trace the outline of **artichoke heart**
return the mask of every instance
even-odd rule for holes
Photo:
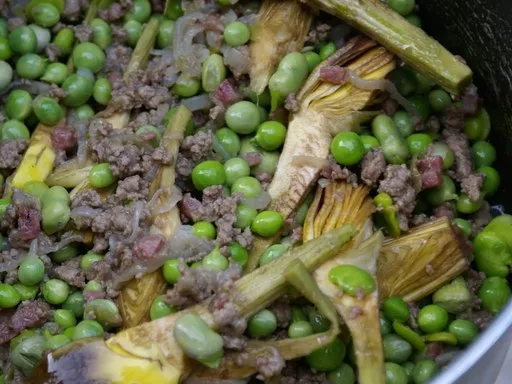
[[[118,299],[118,306],[123,319],[124,328],[133,327],[149,319],[149,313],[152,302],[159,295],[165,292],[167,286],[160,269],[145,275],[141,278],[131,280],[123,289]],[[164,134],[161,145],[176,159],[180,143],[179,137],[183,137],[186,126],[191,117],[191,113],[186,107],[181,106],[170,121]],[[174,163],[166,166],[161,166],[150,188],[150,195],[158,194],[155,212],[160,207],[165,205],[171,194],[175,193],[174,186],[176,176]],[[175,205],[171,210],[154,216],[150,230],[151,234],[162,234],[166,239],[170,239],[181,222],[178,209]]]
[[[250,71],[251,82],[250,89],[257,94],[261,94],[267,85],[270,78],[280,61],[287,53],[301,51],[304,45],[304,40],[311,26],[312,15],[308,8],[300,2],[293,0],[278,1],[274,0],[264,0],[252,29],[252,40],[250,47],[252,64]]]

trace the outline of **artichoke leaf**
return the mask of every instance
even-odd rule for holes
[[[207,299],[202,303],[182,311],[120,332],[106,341],[80,340],[48,354],[43,365],[34,378],[34,383],[44,383],[58,377],[63,384],[74,383],[76,379],[77,360],[85,379],[118,383],[132,383],[135,379],[128,380],[129,374],[135,375],[139,383],[177,383],[188,376],[192,370],[193,364],[185,355],[174,339],[174,325],[178,317],[185,313],[193,313],[199,316],[213,329],[218,328],[208,308],[212,299]],[[242,316],[247,317],[267,306],[286,292],[287,281],[285,274],[294,260],[299,259],[310,272],[337,253],[357,233],[352,225],[346,225],[285,253],[282,257],[235,282],[234,286],[230,293],[230,299]],[[163,374],[167,381],[159,381]],[[155,380],[149,382],[146,376]],[[70,365],[73,370],[70,374]]]
[[[146,274],[139,279],[133,279],[125,285],[118,298],[118,305],[123,321],[124,328],[133,327],[149,319],[149,313],[153,300],[159,295],[164,293],[167,287],[167,283],[163,277],[161,269]],[[162,139],[161,146],[176,159],[179,150],[179,146],[187,125],[191,117],[191,112],[184,106],[180,106],[166,128]],[[160,167],[155,178],[150,187],[150,195],[159,194],[153,211],[158,211],[176,191],[173,187],[175,182],[175,162],[168,165]],[[169,241],[181,223],[178,206],[174,206],[170,211],[153,216],[153,222],[150,228],[150,233],[163,235]]]
[[[313,17],[311,11],[300,2],[293,0],[263,0],[257,18],[252,28],[250,49],[252,65],[250,71],[251,82],[250,87],[252,91],[259,95],[263,92],[280,61],[288,53],[301,51],[304,45],[305,38],[309,31]]]
[[[351,333],[355,352],[358,370],[358,382],[362,384],[377,384],[385,382],[383,348],[380,327],[379,302],[378,289],[362,297],[354,297],[344,293],[329,280],[329,273],[333,268],[343,265],[352,265],[366,271],[376,280],[377,264],[382,245],[383,237],[382,232],[377,232],[367,240],[356,247],[342,253],[336,258],[325,263],[315,271],[313,275],[323,293],[330,298],[337,311],[343,318]]]
[[[92,160],[88,159],[82,165],[77,158],[73,158],[57,167],[48,177],[45,182],[49,186],[61,186],[65,188],[74,188],[80,184],[85,180],[87,180],[89,173],[95,164]]]

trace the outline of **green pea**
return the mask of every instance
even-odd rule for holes
[[[466,285],[465,281],[461,278],[456,278],[453,282],[442,287],[435,292],[432,297],[433,303],[445,309],[447,312],[456,314],[465,311],[471,304],[471,295]]]
[[[43,182],[33,180],[26,183],[25,184],[22,189],[25,193],[29,194],[36,197],[41,200],[45,194],[49,189],[49,187]]]
[[[90,25],[92,29],[93,34],[92,38],[92,42],[99,47],[104,50],[111,45],[112,41],[112,31],[110,25],[103,20],[99,18],[95,18],[95,19],[91,21]]]
[[[228,268],[229,262],[227,258],[221,254],[218,248],[215,249],[203,258],[202,263],[205,268],[222,271]]]
[[[238,135],[229,128],[220,128],[215,134],[215,140],[218,144],[218,145],[222,147],[222,150],[228,153],[230,157],[236,156],[240,150],[241,146],[240,139]]]
[[[30,376],[33,370],[40,360],[45,347],[45,338],[42,336],[37,335],[30,337],[23,340],[12,349],[10,355],[10,362],[26,376]]]
[[[259,264],[261,266],[263,266],[272,262],[280,257],[286,252],[289,247],[283,244],[274,244],[268,248],[261,254]]]
[[[224,41],[229,45],[234,47],[244,45],[249,41],[250,37],[250,31],[248,27],[244,23],[237,21],[233,21],[226,25],[224,31]]]
[[[243,266],[247,263],[249,255],[247,250],[238,243],[234,242],[229,245],[228,246],[229,257],[234,261]]]
[[[369,294],[375,290],[376,286],[374,279],[368,272],[356,266],[350,265],[341,265],[330,270],[329,275],[329,280],[343,291],[343,292],[355,297],[360,293]]]
[[[383,345],[384,357],[385,361],[401,364],[408,360],[412,353],[412,348],[411,344],[399,336],[392,334],[388,334],[383,337]]]
[[[258,213],[257,210],[243,203],[238,203],[236,210],[236,221],[234,226],[237,228],[244,228],[249,227],[254,219]]]
[[[33,30],[27,26],[16,26],[10,33],[8,38],[10,47],[14,52],[22,55],[29,53],[36,52],[37,46],[37,39],[35,34]]]
[[[8,120],[2,125],[0,135],[1,133],[1,140],[5,140],[28,139],[30,138],[30,133],[26,125],[19,121],[15,120]]]
[[[425,195],[427,201],[432,205],[436,206],[441,204],[445,202],[457,199],[456,190],[455,184],[451,178],[445,175],[443,178],[443,183],[441,186],[428,190]]]
[[[284,219],[282,215],[278,212],[272,211],[263,211],[258,213],[254,219],[251,224],[251,230],[255,233],[261,236],[265,237],[269,237],[273,236],[279,232],[282,227],[284,223]]]
[[[72,327],[65,329],[63,332],[63,334],[69,338],[71,340],[72,340],[74,331],[76,327]]]
[[[103,328],[100,323],[94,320],[83,320],[79,323],[78,323],[74,329],[72,338],[74,342],[75,341],[83,338],[98,337],[103,337],[104,333]]]
[[[327,374],[328,381],[332,384],[355,384],[356,380],[356,376],[353,368],[349,364],[343,363],[339,367],[332,371]]]
[[[36,52],[42,52],[45,48],[50,42],[51,38],[51,33],[49,29],[45,28],[43,28],[35,24],[30,24],[28,27],[33,30],[36,36],[37,45],[36,46]]]
[[[169,0],[168,3],[165,16],[171,20],[176,20],[184,14],[181,4],[181,0]]]
[[[421,156],[425,155],[427,151],[429,146],[432,142],[431,138],[428,134],[420,133],[416,133],[409,136],[406,140],[409,152],[414,156]]]
[[[288,329],[288,334],[289,338],[293,339],[296,338],[302,338],[310,335],[313,334],[313,330],[309,322],[304,320],[300,321],[296,321],[291,323]]]
[[[230,159],[226,161],[224,165],[224,169],[226,176],[226,182],[228,186],[232,186],[237,180],[243,177],[248,177],[250,173],[250,168],[248,164],[244,159],[235,157]]]
[[[0,90],[2,90],[6,88],[11,82],[13,77],[13,71],[11,66],[6,62],[2,60],[0,60]]]
[[[46,67],[44,72],[41,78],[42,81],[49,83],[53,83],[58,85],[62,84],[69,75],[69,69],[65,64],[56,62],[57,63],[51,63]]]
[[[248,134],[255,131],[260,123],[260,117],[258,107],[254,104],[248,101],[241,101],[232,105],[226,110],[225,117],[228,127],[238,134]]]
[[[0,198],[0,220],[1,220],[7,208],[11,203],[11,199],[8,197],[4,198]]]
[[[481,189],[483,193],[484,193],[486,197],[492,197],[498,191],[501,181],[500,175],[497,170],[489,166],[485,166],[478,169],[477,168],[477,172],[483,174],[485,177],[483,185]]]
[[[161,49],[171,46],[173,42],[174,32],[174,21],[170,20],[164,20],[160,22],[157,38],[157,46]]]
[[[95,263],[103,260],[104,257],[102,255],[91,252],[88,252],[81,258],[80,263],[80,268],[84,271],[88,271],[92,266]]]
[[[383,313],[380,313],[380,331],[382,336],[388,335],[389,334],[393,331],[391,323],[384,315]]]
[[[431,360],[422,360],[417,362],[413,371],[413,380],[415,384],[423,384],[427,383],[435,376],[438,371],[437,365]]]
[[[477,212],[481,207],[483,203],[483,199],[481,199],[477,201],[472,201],[467,194],[463,193],[461,193],[456,203],[456,208],[458,212],[465,214],[471,214]]]
[[[94,84],[93,93],[93,97],[96,102],[101,105],[107,105],[112,97],[112,86],[110,82],[107,78],[98,78]]]
[[[437,89],[430,92],[428,96],[429,101],[432,108],[435,112],[441,112],[447,107],[451,104],[451,99],[449,94],[445,91],[441,89]]]
[[[417,92],[421,94],[428,93],[435,84],[420,73],[419,72],[415,72],[416,81],[418,86],[417,87]]]
[[[147,133],[154,135],[155,137],[148,142],[154,147],[158,147],[160,143],[162,135],[162,133],[157,127],[150,125],[142,125],[137,129],[135,133],[138,137],[140,135],[149,134]]]
[[[216,231],[215,227],[212,223],[204,221],[199,221],[201,222],[198,222],[193,225],[194,235],[198,237],[204,237],[212,239],[216,239]]]
[[[459,218],[457,218],[454,220],[454,224],[460,229],[463,234],[467,237],[471,236],[472,232],[472,228],[471,225],[467,220]]]
[[[44,299],[50,304],[57,305],[61,304],[65,302],[69,295],[70,291],[69,285],[65,282],[61,280],[55,279],[50,279],[43,285],[42,292]]]
[[[104,328],[109,329],[121,326],[123,321],[118,309],[116,305],[113,301],[106,299],[94,299],[85,304],[84,309],[84,314],[93,314],[95,320],[99,322]]]
[[[90,185],[94,188],[104,188],[109,186],[115,183],[116,179],[112,172],[111,168],[109,163],[103,163],[93,166],[89,173],[89,181]]]
[[[42,219],[42,225],[44,232],[50,235],[60,231],[65,228],[70,218],[71,212],[69,206],[64,204],[59,201],[54,201],[48,203],[44,205],[41,213]]]
[[[135,20],[141,23],[147,22],[151,14],[151,3],[147,0],[134,0],[133,5],[131,11],[124,17],[128,20]]]
[[[39,25],[43,27],[52,27],[57,24],[60,20],[60,13],[57,7],[50,3],[37,3],[31,10],[31,15],[35,22]]]
[[[196,95],[199,91],[201,86],[200,81],[194,78],[191,78],[183,74],[181,74],[178,78],[176,82],[173,87],[173,92],[177,95],[184,98],[190,97]]]
[[[371,150],[379,147],[380,145],[379,141],[373,136],[369,135],[361,135],[360,138],[364,148],[364,152],[367,153]]]
[[[472,156],[475,166],[478,168],[486,166],[491,166],[495,162],[496,158],[496,151],[493,145],[485,141],[478,141],[473,144],[471,150]]]
[[[94,84],[92,80],[84,76],[76,74],[73,74],[66,79],[63,84],[62,88],[67,94],[63,101],[67,106],[73,107],[77,107],[82,105],[86,103],[93,94],[94,88]]]
[[[422,121],[426,121],[430,115],[431,114],[430,105],[427,98],[421,95],[414,95],[408,98],[408,99],[415,109],[417,113],[422,120]]]
[[[89,42],[84,42],[77,45],[73,50],[72,56],[73,62],[77,68],[85,68],[89,69],[92,73],[98,73],[103,67],[105,63],[105,55],[102,49],[97,45],[93,43]]]
[[[45,273],[45,268],[43,262],[39,258],[35,257],[29,257],[22,261],[18,269],[18,279],[21,283],[26,285],[31,286],[38,284],[43,278]]]
[[[88,281],[84,288],[84,292],[90,291],[95,292],[103,292],[104,290],[102,286],[99,282],[95,280]]]
[[[174,336],[177,343],[186,355],[201,362],[206,365],[212,368],[218,367],[223,354],[223,341],[221,336],[209,328],[207,323],[198,316],[190,313],[185,313],[176,320],[174,331]]]
[[[43,206],[50,203],[55,201],[59,201],[63,204],[68,205],[70,204],[70,198],[68,193],[66,189],[61,186],[53,186],[46,191],[41,200]]]
[[[256,94],[256,93],[249,90],[249,96],[252,102],[257,105],[265,107],[269,107],[271,104],[271,97],[270,92],[268,88],[265,88],[263,92],[259,94]]]
[[[94,118],[95,113],[94,109],[89,105],[85,104],[75,108],[74,109],[73,111],[76,117],[79,121],[83,121],[92,119],[93,116]]]
[[[393,296],[386,299],[383,303],[383,310],[386,317],[392,321],[406,322],[409,318],[410,314],[410,311],[408,306],[399,296]]]
[[[323,46],[320,50],[319,54],[321,61],[324,61],[336,51],[336,46],[333,42],[329,42]]]
[[[171,306],[168,305],[164,300],[165,296],[163,295],[159,295],[161,296],[156,297],[153,302],[150,309],[150,318],[151,320],[155,320],[176,312],[176,309]]]
[[[74,37],[74,31],[70,28],[67,27],[60,30],[55,36],[53,42],[59,49],[62,56],[66,56],[70,54],[72,50],[75,38]]]
[[[254,315],[249,319],[248,324],[247,331],[251,338],[260,338],[269,336],[275,332],[277,328],[277,321],[276,317],[273,312],[266,309],[264,309]]]
[[[192,172],[192,180],[194,185],[197,190],[201,191],[206,188],[210,186],[217,185],[223,185],[226,181],[226,176],[223,165],[220,162],[212,160],[208,160],[202,162],[195,166]]]
[[[83,293],[81,292],[73,292],[75,293],[71,293],[62,306],[63,309],[67,309],[71,311],[72,311],[76,318],[80,318],[83,316],[84,300]]]
[[[306,361],[311,368],[317,371],[325,372],[333,370],[341,366],[341,365],[346,353],[346,347],[344,343],[337,337],[329,344],[325,347],[316,350],[306,357]]]
[[[50,336],[50,337],[46,339],[44,350],[50,350],[52,351],[60,348],[66,345],[71,342],[71,340],[67,335],[63,334],[59,334],[59,335]]]
[[[13,53],[8,40],[6,37],[1,37],[0,35],[0,60],[8,60],[12,57]]]
[[[55,323],[56,323],[64,329],[71,328],[69,327],[74,327],[77,323],[77,321],[75,315],[71,310],[65,309],[58,309],[54,311],[53,319]]]
[[[38,285],[32,286],[25,285],[20,283],[16,283],[12,285],[14,286],[13,287],[18,293],[20,295],[21,301],[34,300],[36,297],[39,291],[39,287]]]
[[[464,132],[469,140],[486,140],[490,132],[491,128],[491,124],[489,115],[485,108],[481,108],[477,115],[466,119],[464,128]]]
[[[162,270],[163,275],[166,281],[170,284],[175,284],[179,279],[181,275],[181,273],[179,270],[179,260],[177,259],[169,259],[164,262]]]
[[[431,149],[432,147],[431,154],[433,156],[440,156],[443,160],[443,167],[444,169],[448,169],[452,167],[454,163],[454,155],[453,151],[444,143],[436,142],[432,144]]]
[[[203,64],[202,69],[202,86],[205,92],[211,92],[218,88],[219,85],[223,82],[226,77],[226,68],[224,64],[223,57],[218,54],[213,53],[207,58]]]
[[[379,141],[382,147],[385,158],[388,163],[395,164],[404,164],[409,156],[408,149],[405,141],[391,118],[385,115],[379,115],[372,121],[372,131],[374,135]]]
[[[11,308],[17,306],[20,301],[21,301],[21,297],[17,290],[13,286],[8,284],[0,283],[0,308]]]
[[[391,362],[387,362],[384,364],[385,372],[385,384],[408,384],[408,379],[407,375],[401,365]]]
[[[8,118],[21,121],[25,120],[30,114],[32,110],[32,97],[27,91],[19,89],[15,89],[9,93],[5,106],[5,111]]]
[[[243,176],[236,179],[233,183],[231,189],[231,193],[238,193],[242,194],[246,198],[254,198],[258,197],[262,193],[262,189],[261,184],[256,178],[249,176]]]
[[[458,344],[464,346],[470,344],[478,335],[479,331],[477,326],[472,322],[468,320],[461,319],[457,319],[451,322],[448,329],[450,333],[454,335],[457,339]]]
[[[393,71],[390,77],[400,94],[407,97],[415,93],[417,88],[417,83],[416,78],[413,71],[409,68],[405,67],[399,67]]]
[[[0,37],[7,37],[9,32],[8,29],[8,23],[6,19],[1,17],[0,18]]]
[[[422,22],[420,18],[417,14],[411,14],[406,16],[406,20],[412,24],[413,25],[419,28],[422,28]]]
[[[489,277],[484,280],[478,292],[478,296],[482,302],[482,307],[494,315],[500,312],[502,308],[506,305],[511,295],[511,290],[506,279],[499,277]]]
[[[135,47],[137,44],[143,32],[143,25],[139,22],[135,20],[129,20],[124,24],[123,28],[125,29],[127,37],[127,42],[129,46]]]
[[[322,61],[320,57],[320,55],[313,51],[308,51],[303,53],[304,57],[306,60],[308,64],[308,70],[310,74],[317,65]]]
[[[405,138],[411,135],[414,131],[414,127],[411,116],[408,112],[401,110],[395,113],[393,117],[393,121],[401,134]]]
[[[37,96],[34,100],[32,106],[35,114],[40,122],[48,126],[55,126],[60,122],[64,115],[64,111],[60,105],[53,98],[42,96]]]
[[[287,131],[285,126],[281,123],[277,121],[266,121],[258,126],[256,134],[254,138],[257,145],[266,150],[271,151],[275,150],[282,146],[285,140]]]
[[[433,305],[428,305],[420,309],[418,316],[418,325],[422,331],[429,334],[443,331],[446,327],[448,323],[448,314],[446,310],[441,307],[437,305],[431,304]]]
[[[29,53],[24,55],[19,58],[16,64],[16,72],[19,77],[27,79],[34,80],[42,76],[45,70],[46,66],[46,59],[45,59],[38,55],[33,53]]]

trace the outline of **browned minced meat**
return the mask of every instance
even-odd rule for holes
[[[26,25],[26,19],[23,17],[9,17],[7,21],[8,21],[8,30],[11,31],[16,27]]]
[[[484,180],[484,175],[477,173],[473,173],[461,180],[461,188],[463,192],[465,192],[472,201],[478,201],[481,197],[481,188],[483,184]]]
[[[190,176],[195,165],[208,158],[212,155],[213,135],[210,131],[203,131],[203,130],[196,133],[195,135],[186,137],[181,144],[180,151],[177,157],[176,164],[176,171],[178,175],[185,177]]]
[[[262,163],[263,157],[263,155],[258,152],[248,152],[242,155],[242,156],[244,160],[248,163],[249,167],[255,167]]]
[[[121,44],[117,44],[108,48],[106,52],[107,54],[105,65],[105,71],[110,73],[109,80],[113,83],[118,83],[122,82],[122,73],[126,68],[131,58],[132,50],[130,47]],[[116,28],[113,29],[115,32]]]
[[[469,220],[472,225],[472,232],[473,236],[475,236],[482,231],[485,226],[492,220],[490,204],[486,201],[484,201],[480,209],[475,213],[470,216]]]
[[[15,140],[0,140],[0,169],[14,169],[18,166],[22,159],[24,151],[26,150],[29,144],[29,141],[24,139],[19,139]]]
[[[85,275],[83,271],[80,267],[80,258],[74,258],[59,266],[54,269],[55,276],[61,280],[62,280],[74,287],[81,288],[85,287]]]
[[[291,93],[286,97],[284,106],[286,110],[290,112],[295,113],[299,111],[300,107],[299,101],[298,101],[295,93]]]
[[[232,288],[230,292],[224,291],[217,292],[210,302],[208,308],[212,315],[216,324],[217,324],[224,341],[225,348],[239,351],[244,349],[247,344],[247,339],[243,334],[247,327],[247,320],[243,317],[235,304],[233,303],[232,298],[236,293]],[[229,283],[227,288],[231,287]]]
[[[81,23],[72,27],[73,30],[76,38],[78,41],[83,42],[90,41],[92,38],[93,32],[92,28],[89,24],[85,23]]]
[[[87,207],[97,208],[101,207],[103,203],[100,194],[96,190],[90,189],[86,189],[88,190],[83,190],[79,192],[72,198],[71,203],[71,207],[74,208],[84,206],[82,207],[89,206]]]
[[[343,168],[332,159],[330,159],[328,164],[323,167],[320,173],[320,176],[329,180],[334,181],[345,180],[350,183],[357,184],[357,175],[350,171],[348,168],[344,167]]]
[[[121,19],[126,13],[126,12],[130,10],[132,5],[132,0],[121,0],[113,3],[106,9],[99,11],[99,16],[103,19],[108,22],[113,22]]]
[[[309,33],[306,35],[305,40],[306,43],[317,44],[323,41],[327,40],[329,33],[332,27],[328,24],[317,22],[316,22],[314,26],[310,29]]]
[[[244,248],[250,248],[252,244],[252,234],[249,228],[243,229],[233,227],[236,221],[236,208],[241,196],[237,194],[230,196],[225,196],[222,186],[213,186],[206,188],[203,192],[203,202],[191,197],[190,193],[185,195],[180,204],[180,210],[183,216],[195,222],[201,220],[215,222],[217,230],[217,242],[222,246],[237,240]]]
[[[126,178],[126,179],[119,181],[115,194],[119,200],[124,202],[126,201],[147,200],[149,192],[149,187],[148,182],[138,175],[134,175]]]
[[[241,277],[242,269],[240,265],[236,263],[231,263],[227,269],[223,271],[214,270],[203,267],[193,269],[188,267],[184,269],[180,278],[173,288],[167,291],[165,301],[170,305],[180,308],[184,308],[200,302],[211,296],[215,293],[221,291],[228,291],[232,284]]]
[[[13,338],[25,329],[38,327],[44,324],[51,317],[51,307],[43,300],[35,300],[33,301],[25,302],[14,311],[12,310],[6,311],[0,315],[0,345],[5,343]]]
[[[302,361],[298,360],[286,361],[286,366],[283,371],[281,375],[280,384],[325,384],[329,383],[325,373],[315,373],[305,365]]]
[[[268,308],[276,317],[279,328],[286,328],[289,324],[291,320],[291,305],[289,300],[287,296],[282,296],[277,300]]]
[[[435,208],[433,212],[432,218],[440,218],[445,217],[451,220],[455,217],[455,208],[452,202],[444,202]]]
[[[488,327],[492,321],[493,317],[491,313],[485,310],[468,309],[467,311],[459,315],[458,318],[469,320],[479,327],[480,331]]]
[[[444,112],[441,118],[441,122],[443,126],[447,129],[457,131],[461,131],[463,128],[465,123],[464,118],[464,114],[462,110],[455,105],[450,105],[452,106],[447,107]]]
[[[89,127],[89,132],[90,138],[87,143],[93,159],[98,162],[109,162],[113,175],[121,179],[136,174],[147,174],[153,165],[152,154],[153,150],[146,146],[140,147],[131,143],[123,143],[122,139],[115,136],[119,136],[119,130],[114,130],[111,124],[101,119],[97,119],[92,121]]]
[[[58,59],[61,53],[60,47],[54,43],[51,43],[47,44],[44,50],[44,52],[47,57],[49,61],[53,62],[58,61]]]
[[[382,149],[378,148],[372,150],[365,155],[362,160],[361,165],[361,178],[367,185],[371,186],[375,184],[380,178],[383,174],[386,169],[386,162],[383,154]]]
[[[241,96],[236,83],[230,79],[224,80],[210,96],[210,100],[211,99],[215,106],[211,109],[209,114],[211,119],[214,120],[219,117],[223,117],[224,112],[228,106],[240,100]]]
[[[62,16],[66,19],[70,21],[78,21],[81,16],[83,10],[88,9],[89,5],[89,0],[67,0],[65,3],[65,7]]]
[[[400,221],[400,228],[405,231],[408,230],[408,219],[414,209],[416,200],[416,194],[413,186],[411,172],[405,165],[388,165],[385,172],[385,178],[380,183],[378,191],[380,193],[387,193],[392,197],[393,201],[397,208]]]
[[[286,363],[278,351],[275,347],[269,347],[265,349],[265,354],[257,356],[255,359],[251,359],[248,353],[240,353],[235,360],[237,365],[245,366],[249,365],[252,366],[258,370],[258,374],[256,377],[264,380],[279,376],[285,367]],[[283,383],[281,376],[280,382]]]
[[[478,90],[476,86],[472,84],[466,88],[463,95],[461,99],[461,109],[465,115],[475,115],[479,111],[481,104],[481,100],[478,95]]]

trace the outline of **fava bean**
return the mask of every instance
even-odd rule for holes
[[[330,270],[329,275],[330,281],[347,294],[354,297],[362,293],[367,295],[374,291],[376,287],[375,281],[371,275],[366,271],[356,266],[350,265],[341,265]]]
[[[85,338],[96,337],[103,337],[104,333],[103,326],[102,328],[101,324],[94,320],[83,320],[74,327],[72,339],[74,341]]]
[[[388,298],[384,301],[382,305],[384,313],[389,320],[394,321],[405,322],[409,319],[410,311],[408,306],[399,296],[393,296]]]
[[[165,296],[163,295],[159,295],[161,296],[156,297],[153,302],[150,309],[150,318],[151,320],[155,320],[176,312],[176,309],[171,306],[168,305],[164,300]]]
[[[21,297],[17,290],[10,284],[0,283],[0,308],[12,308],[18,305],[21,300]]]
[[[406,143],[391,118],[385,115],[379,115],[372,121],[372,129],[373,135],[377,138],[380,143],[387,162],[393,164],[404,164],[409,156],[409,154]]]
[[[472,322],[468,320],[460,319],[456,319],[450,323],[448,330],[452,334],[456,337],[458,344],[463,346],[467,345],[473,341],[478,335],[479,331],[477,326]]]
[[[86,303],[84,307],[84,312],[86,315],[91,313],[94,315],[94,319],[100,323],[104,328],[109,329],[117,327],[121,325],[123,321],[118,309],[116,305],[113,301],[105,299],[95,299]]]
[[[447,312],[455,314],[460,313],[467,309],[471,304],[471,295],[463,278],[457,278],[452,282],[442,287],[435,292],[432,297],[433,303],[446,310]]]
[[[35,335],[36,336],[29,337],[19,342],[10,352],[10,361],[26,376],[30,376],[33,370],[40,360],[45,346],[45,339],[43,336]]]
[[[441,307],[437,305],[428,305],[420,309],[418,316],[418,325],[422,331],[429,334],[443,331],[446,327],[448,323],[448,314],[446,310]]]
[[[279,232],[282,227],[284,223],[283,217],[280,213],[273,211],[263,211],[258,213],[254,219],[251,224],[251,230],[255,233],[261,236],[265,237],[269,237],[273,236]]]
[[[275,110],[286,98],[290,93],[297,92],[308,76],[309,70],[308,60],[299,52],[290,52],[281,61],[276,71],[269,80],[269,85],[268,85],[271,95],[271,104],[272,110]],[[320,52],[320,56],[323,60],[327,54],[328,49]]]
[[[91,21],[90,25],[92,29],[93,34],[92,38],[92,42],[103,50],[104,50],[110,46],[112,42],[112,31],[110,25],[103,20],[99,18],[95,18],[95,19]]]
[[[51,63],[46,67],[44,72],[41,78],[42,81],[49,83],[53,83],[58,85],[62,84],[69,75],[69,69],[65,64],[56,62],[57,63]]]
[[[511,295],[511,290],[506,279],[499,277],[488,277],[484,281],[479,289],[478,296],[482,302],[482,307],[495,316],[505,305],[508,301]]]

